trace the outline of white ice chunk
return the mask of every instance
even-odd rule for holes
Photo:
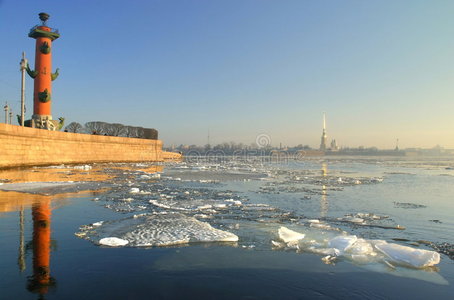
[[[129,192],[132,193],[139,193],[140,191],[140,189],[138,188],[131,188]]]
[[[306,234],[302,234],[289,229],[285,227],[280,227],[278,231],[279,238],[286,243],[288,243],[300,240],[304,238]]]
[[[202,205],[197,207],[197,209],[202,210],[206,209],[210,209],[214,206],[207,204],[206,205]]]
[[[172,207],[168,205],[158,202],[160,201],[155,200],[151,199],[153,200],[149,200],[149,204],[150,203],[158,207],[166,209],[184,210],[188,210],[188,209],[176,207]]]
[[[333,262],[335,259],[336,261],[336,256],[326,255],[328,256],[326,256],[321,259],[324,263],[329,264]]]
[[[212,218],[212,216],[204,214],[195,214],[194,217],[196,218],[207,219]]]
[[[228,199],[229,200],[225,200],[225,202],[229,202],[233,204],[234,205],[241,206],[242,204],[242,202],[238,200]]]
[[[214,205],[213,206],[213,207],[218,208],[225,208],[228,206],[225,204],[216,204]]]
[[[322,248],[310,247],[306,249],[304,249],[317,254],[335,256],[339,256],[340,254],[339,250],[334,248]]]
[[[349,222],[356,223],[363,223],[364,221],[364,219],[356,217],[354,217],[348,216],[350,217],[346,217],[344,220]]]
[[[351,245],[348,249],[348,252],[352,254],[352,256],[357,255],[374,255],[374,249],[370,243],[363,239],[357,239],[355,243]]]
[[[86,170],[90,170],[93,168],[89,165],[82,165],[80,166],[74,166],[73,169]]]
[[[333,227],[328,224],[318,223],[310,223],[310,227],[319,229],[330,230],[338,230],[338,228]]]
[[[272,240],[271,241],[272,245],[275,247],[280,248],[282,248],[286,245],[284,244],[283,243]]]
[[[106,237],[108,238],[103,238],[99,240],[99,244],[102,245],[113,247],[124,246],[128,244],[129,242],[126,240],[115,237]]]
[[[354,235],[350,235],[352,236],[337,236],[331,239],[328,244],[329,244],[329,247],[335,248],[339,250],[340,252],[344,252],[350,248],[357,240],[357,237]]]
[[[300,249],[299,245],[298,240],[293,240],[295,241],[290,241],[287,243],[287,247],[298,250]]]
[[[440,261],[440,255],[438,252],[420,249],[416,249],[406,246],[390,243],[379,243],[375,245],[375,248],[390,258],[393,262],[397,263],[406,264],[417,268],[421,268],[438,264]]]

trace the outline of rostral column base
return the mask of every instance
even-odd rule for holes
[[[59,120],[52,120],[52,116],[50,115],[33,115],[31,121],[31,127],[33,128],[44,129],[53,131],[57,130],[59,124]]]

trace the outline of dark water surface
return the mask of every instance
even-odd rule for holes
[[[15,178],[10,182],[31,181],[48,176],[49,169],[53,174],[48,182],[64,176],[64,181],[99,180],[93,183],[30,189],[26,192],[0,191],[0,299],[201,299],[309,299],[318,298],[351,299],[428,299],[452,299],[454,292],[454,261],[445,254],[441,254],[441,262],[436,267],[420,269],[388,265],[374,261],[362,263],[340,258],[333,264],[325,264],[319,255],[289,248],[273,249],[270,242],[277,239],[277,229],[282,225],[299,232],[311,232],[306,219],[316,219],[351,234],[368,239],[381,239],[423,249],[434,250],[429,244],[416,243],[422,240],[436,244],[452,244],[454,235],[454,172],[448,169],[452,161],[390,161],[386,159],[358,160],[342,158],[328,161],[315,159],[302,163],[226,162],[222,164],[202,162],[166,166],[159,178],[150,178],[153,172],[140,165],[107,165],[78,170],[69,168],[28,170],[23,173],[34,172],[33,178],[0,173],[0,179]],[[119,220],[140,213],[161,213],[185,207],[183,213],[220,229],[237,234],[238,243],[195,243],[183,246],[163,247],[109,247],[97,245],[93,237],[86,239],[76,236],[82,226],[99,221]],[[376,224],[383,227],[359,226],[336,219],[358,213],[371,213],[388,217]],[[207,199],[228,203],[229,207],[212,209],[201,208]],[[405,230],[385,229],[397,224],[405,226]],[[273,210],[266,210],[256,204],[269,205]],[[198,200],[184,195],[200,194]],[[242,201],[241,205],[230,205],[231,201]],[[141,193],[131,193],[131,188],[138,188]],[[334,234],[330,231],[319,231],[323,235]]]

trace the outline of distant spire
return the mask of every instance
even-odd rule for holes
[[[324,111],[323,114],[323,130],[326,131],[326,116]]]

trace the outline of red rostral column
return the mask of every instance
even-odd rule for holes
[[[34,27],[30,30],[29,37],[36,39],[35,62],[35,70],[31,70],[28,64],[26,69],[28,74],[34,79],[34,112],[32,119],[31,126],[37,128],[52,130],[56,130],[58,126],[58,121],[53,121],[51,112],[52,98],[52,81],[58,77],[58,68],[55,73],[52,73],[52,41],[60,37],[58,31],[47,26],[46,23],[50,16],[46,13],[40,13],[39,17],[43,24]]]

